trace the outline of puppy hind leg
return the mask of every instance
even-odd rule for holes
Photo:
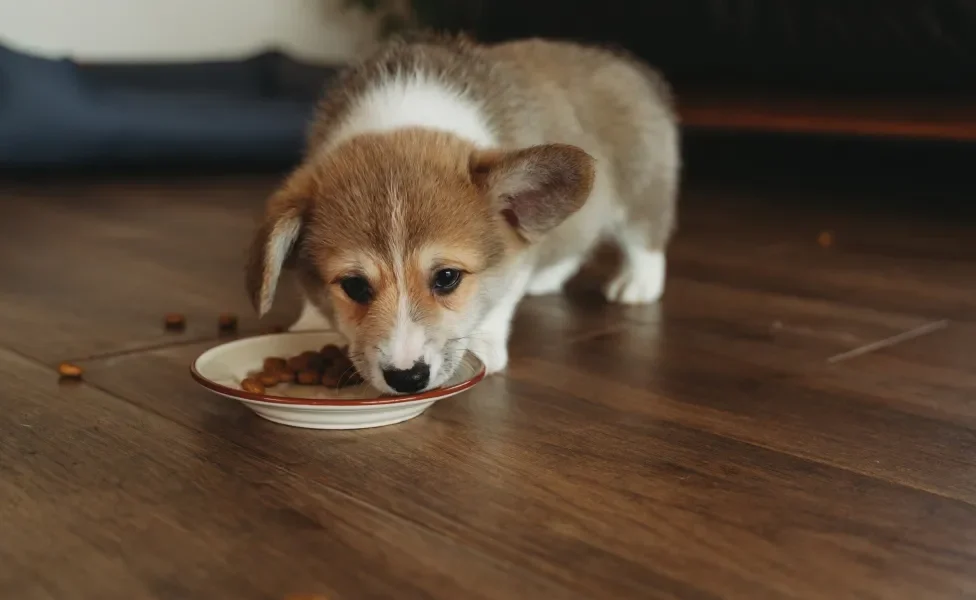
[[[626,218],[614,235],[623,254],[623,262],[620,272],[604,286],[604,297],[611,302],[626,304],[648,304],[656,302],[662,295],[665,289],[667,261],[665,251],[674,227],[675,207],[673,202],[666,202],[654,217],[640,220]]]
[[[664,293],[666,274],[666,257],[663,249],[652,246],[640,230],[635,232],[634,228],[626,227],[617,237],[624,256],[624,262],[619,273],[604,286],[604,295],[608,301],[623,304],[648,304],[656,302]]]

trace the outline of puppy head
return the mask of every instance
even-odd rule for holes
[[[455,371],[478,325],[505,288],[506,263],[582,206],[591,190],[594,171],[592,159],[577,147],[547,144],[512,152],[482,151],[449,134],[420,130],[358,136],[301,166],[268,202],[265,220],[254,239],[246,284],[256,309],[263,315],[271,306],[282,265],[293,265],[310,301],[327,314],[350,343],[350,354],[359,371],[376,388],[389,393],[412,393],[443,385]]]

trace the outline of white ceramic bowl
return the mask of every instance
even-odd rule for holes
[[[341,336],[334,331],[303,331],[265,335],[235,340],[204,351],[191,366],[191,374],[198,383],[217,394],[242,402],[257,414],[270,421],[290,426],[318,429],[357,429],[395,424],[418,416],[437,401],[470,389],[485,377],[485,367],[478,358],[468,352],[451,379],[442,387],[416,394],[396,396],[383,395],[367,383],[340,389],[294,384],[282,384],[269,389],[266,393],[253,393],[241,389],[240,382],[250,373],[261,369],[264,359],[271,356],[288,357],[309,350],[317,350],[328,344],[344,345]]]

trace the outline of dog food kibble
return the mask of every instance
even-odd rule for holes
[[[258,380],[263,386],[267,387],[271,387],[278,384],[280,381],[279,376],[275,373],[262,373],[258,378]]]
[[[241,383],[241,387],[244,391],[261,394],[265,392],[265,386],[259,381],[253,378],[248,377],[244,379]]]
[[[164,320],[165,329],[173,331],[179,331],[185,328],[186,321],[184,315],[177,313],[170,313],[165,315]]]
[[[287,368],[297,372],[302,371],[307,369],[308,362],[307,357],[300,355],[298,356],[291,357],[286,361]]]
[[[238,319],[236,315],[228,313],[224,313],[219,316],[218,321],[218,329],[222,332],[233,332],[237,330],[238,323]]]
[[[261,370],[250,372],[241,385],[246,391],[264,390],[280,384],[296,383],[305,386],[320,385],[331,388],[339,388],[362,384],[364,381],[347,354],[347,349],[331,344],[318,351],[306,351],[291,357],[272,356],[264,359]],[[245,387],[245,382],[251,389]]]
[[[306,385],[313,385],[318,384],[320,380],[320,376],[318,372],[311,370],[304,370],[297,373],[296,379],[299,384]]]
[[[81,378],[83,371],[81,367],[70,363],[61,363],[58,367],[58,372],[61,377],[75,379]]]
[[[321,355],[330,362],[339,359],[345,358],[345,352],[337,346],[332,344],[330,344],[323,347],[320,351]]]
[[[263,368],[265,372],[279,372],[284,371],[288,368],[286,360],[284,358],[276,357],[269,357],[264,359]]]
[[[308,357],[306,362],[308,370],[315,371],[319,373],[323,372],[328,367],[329,363],[322,355],[315,353]]]

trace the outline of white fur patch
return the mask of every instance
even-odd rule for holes
[[[418,362],[428,362],[424,354],[426,338],[424,328],[411,320],[409,313],[409,299],[402,294],[399,300],[395,324],[385,349],[384,354],[389,362],[386,366],[396,369],[410,369]]]
[[[328,142],[328,146],[332,147],[357,135],[368,133],[378,133],[413,127],[420,127],[453,133],[481,147],[495,146],[495,137],[478,105],[445,83],[421,74],[403,75],[381,82],[359,99],[337,132]]]
[[[425,361],[424,350],[426,338],[424,328],[413,321],[410,314],[410,300],[406,280],[406,252],[405,248],[407,235],[404,211],[396,188],[392,187],[387,191],[391,198],[392,210],[390,216],[389,238],[393,248],[393,262],[392,267],[397,296],[397,308],[394,325],[383,353],[389,362],[386,366],[398,369],[409,369],[418,361]]]
[[[604,290],[605,297],[610,301],[625,304],[644,304],[656,302],[663,293],[665,285],[666,267],[666,258],[663,252],[643,249],[630,248],[627,254],[627,264],[615,278],[608,283]]]

